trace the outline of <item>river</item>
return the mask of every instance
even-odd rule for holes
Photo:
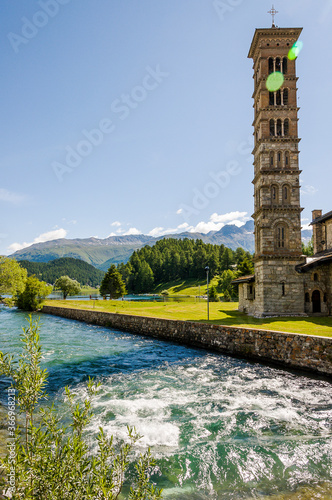
[[[150,445],[161,472],[152,478],[164,489],[164,498],[189,500],[218,499],[328,499],[332,498],[332,447],[331,443],[332,405],[332,386],[329,382],[213,353],[42,314],[41,338],[43,353],[43,364],[49,370],[48,397],[60,408],[65,385],[70,385],[77,398],[84,399],[85,383],[89,375],[97,378],[102,384],[93,402],[95,415],[88,430],[93,436],[101,424],[108,433],[120,438],[126,437],[126,425],[134,426],[143,436],[138,445],[141,451]],[[0,350],[19,354],[21,327],[26,324],[26,314],[0,306]],[[1,403],[5,404],[4,395],[5,381],[0,381]]]

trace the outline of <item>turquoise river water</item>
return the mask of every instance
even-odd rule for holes
[[[221,355],[47,315],[41,315],[41,335],[44,363],[49,372],[48,390],[50,399],[60,408],[65,385],[70,385],[77,398],[84,399],[87,375],[96,377],[102,384],[93,402],[95,414],[88,431],[93,436],[101,424],[108,434],[113,434],[118,438],[126,438],[126,425],[135,426],[142,436],[138,448],[141,452],[149,445],[158,461],[159,472],[152,479],[163,489],[165,499],[251,499],[255,498],[292,499],[332,498],[332,446],[331,442],[332,404],[332,386],[329,382]],[[0,350],[19,354],[21,327],[26,324],[26,314],[0,306]],[[7,384],[3,378],[0,382],[1,403],[5,404],[4,390]]]

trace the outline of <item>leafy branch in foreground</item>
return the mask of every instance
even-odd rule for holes
[[[22,336],[23,350],[18,362],[9,354],[0,353],[0,374],[11,379],[11,391],[15,390],[18,405],[18,412],[25,415],[23,436],[19,425],[12,439],[12,450],[4,459],[0,459],[4,474],[0,479],[5,498],[32,500],[120,500],[126,473],[130,465],[135,464],[136,477],[128,496],[129,500],[153,500],[161,498],[161,490],[156,489],[150,481],[150,477],[156,466],[149,450],[140,456],[136,464],[132,453],[134,445],[140,437],[134,429],[128,427],[128,442],[116,444],[112,438],[107,438],[101,427],[97,439],[97,453],[93,455],[84,437],[84,431],[92,418],[91,401],[99,386],[90,377],[87,386],[87,396],[83,403],[76,403],[70,389],[66,386],[65,393],[71,416],[71,424],[66,428],[53,405],[46,408],[38,407],[40,400],[47,398],[45,388],[47,377],[47,370],[42,370],[40,366],[42,356],[39,335],[39,325],[37,321],[33,322],[30,315],[29,323]],[[8,477],[15,478],[14,484]]]

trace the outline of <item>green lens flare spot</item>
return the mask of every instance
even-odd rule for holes
[[[266,86],[269,91],[272,92],[276,91],[280,89],[284,82],[284,75],[280,72],[272,72],[268,77],[266,82]]]
[[[288,56],[289,60],[294,60],[297,58],[303,47],[303,43],[302,41],[298,41],[296,42],[295,42],[291,49],[289,51]]]

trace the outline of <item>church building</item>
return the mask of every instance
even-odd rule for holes
[[[255,317],[290,316],[305,316],[309,314],[331,314],[332,268],[332,211],[324,215],[318,210],[313,211],[314,257],[308,258],[302,255],[301,238],[301,219],[300,186],[298,118],[296,60],[288,57],[289,52],[299,38],[303,28],[276,28],[274,21],[270,29],[256,29],[251,45],[248,57],[253,59],[254,81],[254,151],[254,210],[253,217],[255,225],[255,275],[238,278],[233,283],[239,285],[239,310]],[[283,85],[276,91],[268,90],[266,83],[270,74],[275,73],[282,74]]]

